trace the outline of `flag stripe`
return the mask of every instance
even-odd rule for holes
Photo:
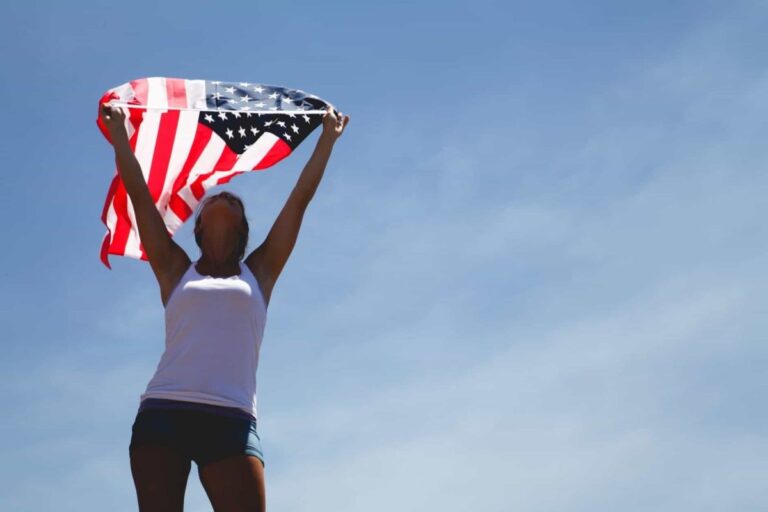
[[[197,112],[206,108],[206,89],[204,80],[186,80],[187,96],[187,103],[186,107]]]
[[[260,170],[272,166],[289,155],[292,150],[281,138],[273,146],[270,151],[266,156],[253,170]]]
[[[264,157],[268,154],[279,138],[270,133],[265,133],[247,150],[241,155],[237,159],[234,165],[230,171],[218,172],[209,176],[203,180],[201,186],[206,190],[218,184],[227,183],[233,176],[241,173],[244,171],[251,170],[262,161]]]
[[[198,203],[197,197],[192,193],[191,188],[192,183],[197,177],[211,169],[221,158],[226,146],[222,139],[211,132],[210,138],[208,143],[188,174],[185,185],[177,192],[178,197],[185,203],[190,215]]]
[[[189,171],[188,167],[185,172],[186,163],[194,152],[194,144],[204,137],[201,133],[201,139],[197,140],[199,130],[198,115],[193,112],[181,112],[171,157],[168,166],[165,182],[162,193],[157,203],[161,212],[169,213],[168,207],[173,196],[175,184],[184,179]],[[166,226],[172,234],[178,227],[177,219],[169,219],[164,217]],[[202,145],[197,154],[202,150]],[[205,128],[209,133],[209,129]]]
[[[237,161],[238,155],[231,150],[225,144],[222,153],[210,172],[201,175],[191,184],[190,188],[198,203],[201,200],[207,187],[204,186],[205,180],[210,176],[219,171],[226,171],[231,169]]]
[[[167,78],[165,79],[166,85],[166,96],[167,94],[166,108],[171,109],[175,107],[179,107],[186,108],[188,104],[187,99],[187,95],[185,79]]]
[[[213,131],[201,124],[198,124],[190,152],[180,173],[173,185],[169,206],[177,218],[183,222],[191,215],[193,207],[182,196],[181,191],[185,188],[190,175],[199,161],[203,158],[202,166],[210,157],[208,155],[214,153],[220,154],[221,146],[217,149],[214,145],[209,149]]]
[[[163,111],[144,111],[143,119],[138,133],[138,138],[134,152],[145,180],[149,184],[153,158],[160,131],[160,122],[163,115]],[[132,227],[129,231],[124,252],[140,259],[142,254],[134,208],[129,196],[126,201],[127,214]],[[158,105],[167,100],[165,81],[162,77],[148,78],[148,102]]]

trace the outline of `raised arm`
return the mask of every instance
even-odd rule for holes
[[[295,245],[306,208],[317,190],[334,145],[349,121],[349,117],[340,113],[337,117],[330,106],[323,119],[323,131],[311,156],[300,175],[286,202],[263,243],[246,258],[245,262],[258,278],[267,303],[270,297],[275,283],[286,263]]]
[[[162,303],[165,304],[170,293],[191,261],[183,249],[172,239],[158,210],[153,201],[141,168],[130,145],[124,123],[125,115],[120,108],[113,108],[105,104],[100,107],[100,116],[109,131],[114,149],[117,168],[133,206],[140,239],[154,273],[160,286]]]

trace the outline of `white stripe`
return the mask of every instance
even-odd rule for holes
[[[224,141],[213,132],[208,143],[191,170],[186,180],[186,184],[179,190],[178,194],[187,204],[191,210],[195,209],[199,201],[192,193],[190,186],[199,175],[210,172],[220,157],[225,147]]]
[[[264,133],[251,147],[238,157],[234,166],[231,170],[218,172],[206,179],[203,183],[204,190],[208,190],[210,187],[215,186],[217,181],[224,177],[243,171],[248,171],[253,169],[268,153],[279,139],[278,137],[270,133]]]
[[[255,166],[259,164],[280,138],[271,133],[267,132],[262,134],[252,146],[242,154],[238,158],[233,170],[252,170]]]
[[[206,101],[205,80],[185,80],[187,96],[187,108],[189,109],[198,110],[206,108]]]
[[[107,212],[105,221],[109,231],[107,234],[109,237],[109,245],[111,245],[115,234],[117,222],[117,216],[114,205],[114,198],[116,194],[113,194],[112,199],[110,202]],[[116,173],[119,176],[117,169],[115,169]]]
[[[162,110],[145,112],[137,137],[136,147],[134,152],[137,160],[140,165],[145,182],[148,183],[155,146],[157,139]],[[141,258],[140,242],[134,208],[129,195],[127,198],[127,211],[131,224],[124,255],[136,258]],[[158,104],[167,103],[166,85],[164,77],[148,78],[148,99]]]
[[[164,216],[164,220],[167,227],[173,234],[180,228],[184,221],[177,216],[171,209],[166,209]]]

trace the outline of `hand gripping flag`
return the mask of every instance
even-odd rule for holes
[[[243,82],[238,83],[159,77],[150,77],[132,81],[108,90],[99,101],[128,109],[125,124],[131,147],[140,165],[152,198],[171,236],[191,215],[210,187],[228,182],[235,176],[244,172],[266,169],[289,155],[321,122],[329,103],[301,90]],[[148,260],[140,240],[133,206],[117,170],[111,183],[101,217],[108,230],[103,240],[100,255],[102,262],[109,268],[108,254],[112,254]],[[97,124],[103,135],[111,142],[107,127],[97,117]]]

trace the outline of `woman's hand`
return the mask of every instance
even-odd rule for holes
[[[339,138],[343,132],[350,119],[349,115],[344,116],[340,111],[338,117],[334,112],[333,107],[329,105],[326,112],[323,117],[323,135],[333,141]]]
[[[113,107],[107,104],[101,104],[99,114],[100,118],[108,130],[112,137],[113,145],[117,137],[127,139],[127,133],[125,129],[125,114],[121,108],[117,107]]]

